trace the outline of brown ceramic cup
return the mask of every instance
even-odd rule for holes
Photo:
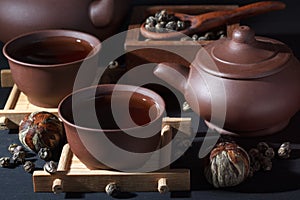
[[[86,33],[70,30],[43,30],[29,33],[14,38],[6,43],[3,48],[3,52],[7,59],[11,70],[13,80],[21,92],[22,92],[27,96],[30,103],[42,107],[57,107],[61,99],[72,91],[77,72],[83,62],[90,62],[90,64],[97,64],[97,54],[101,48],[101,42],[95,37]]]
[[[140,87],[128,85],[108,84],[93,86],[78,90],[64,98],[59,105],[58,110],[59,115],[64,124],[67,140],[73,153],[90,169],[109,169],[138,171],[148,162],[151,155],[158,149],[160,142],[160,134],[162,118],[165,113],[165,104],[162,98],[156,93],[148,89]]]

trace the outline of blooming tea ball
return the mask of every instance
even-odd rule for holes
[[[205,175],[207,179],[213,186],[217,188],[224,187],[228,187],[235,186],[239,184],[244,181],[248,177],[250,170],[250,160],[248,155],[246,151],[241,147],[234,143],[228,142],[223,142],[216,145],[210,154],[210,160],[209,164],[205,169]]]
[[[49,112],[43,111],[37,111],[39,112],[34,112],[25,116],[19,125],[19,139],[23,146],[32,151],[37,153],[42,148],[48,148],[54,150],[61,147],[65,142],[65,135],[62,122],[58,118],[57,116]]]

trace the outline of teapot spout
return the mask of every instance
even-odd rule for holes
[[[183,94],[185,93],[186,86],[189,73],[189,68],[186,67],[182,65],[174,63],[160,63],[155,67],[153,71],[154,75],[166,82],[178,90]]]
[[[114,6],[115,0],[93,0],[89,6],[89,16],[91,21],[94,26],[99,27],[103,27],[109,25],[112,20],[114,16]]]

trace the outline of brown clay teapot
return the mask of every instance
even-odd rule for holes
[[[103,40],[112,35],[113,35],[120,25],[128,11],[131,0],[124,0],[120,1],[112,0],[49,0],[45,1],[37,0],[29,0],[25,1],[13,0],[0,0],[0,28],[1,26],[0,39],[2,42],[6,42],[10,39],[18,35],[29,32],[42,29],[71,29],[86,32],[95,35],[101,40]]]
[[[300,108],[300,64],[291,51],[286,45],[276,40],[268,38],[255,36],[255,32],[247,26],[241,26],[234,30],[231,38],[223,38],[212,43],[202,48],[198,51],[194,60],[189,68],[177,64],[163,63],[159,64],[154,70],[154,74],[171,85],[182,92],[192,109],[203,118],[209,127],[216,130],[221,133],[242,136],[261,136],[275,133],[286,127],[292,117]]]

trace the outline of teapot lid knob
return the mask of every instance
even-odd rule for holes
[[[255,41],[255,33],[250,27],[246,26],[240,26],[233,31],[232,35],[232,39],[234,42],[241,43],[245,43],[249,44]]]

